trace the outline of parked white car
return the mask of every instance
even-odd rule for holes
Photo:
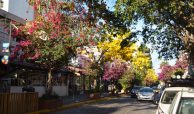
[[[173,99],[178,92],[183,90],[186,91],[194,88],[188,87],[167,87],[169,88],[165,88],[163,94],[161,96],[160,100],[158,104],[158,108],[156,112],[156,114],[168,114],[169,108],[171,104]]]
[[[169,113],[167,114],[194,114],[194,91],[192,90],[188,91],[181,91],[177,93],[173,100],[171,106],[170,104]]]

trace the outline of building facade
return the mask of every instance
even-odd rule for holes
[[[24,20],[26,20],[30,21],[34,19],[34,11],[32,7],[32,5],[31,7],[28,3],[28,0],[0,0],[0,9],[1,9],[20,18]],[[13,17],[12,19],[14,20]]]

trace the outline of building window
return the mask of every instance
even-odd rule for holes
[[[3,8],[4,2],[1,0],[0,1],[0,8]]]

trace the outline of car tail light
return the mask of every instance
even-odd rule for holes
[[[164,114],[164,113],[160,107],[158,107],[158,114]]]

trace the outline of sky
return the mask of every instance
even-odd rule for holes
[[[159,73],[160,71],[160,64],[165,60],[163,59],[158,59],[158,52],[156,50],[152,50],[151,52],[151,56],[153,65],[154,70],[155,68],[156,73]],[[140,21],[136,24],[138,25],[133,25],[131,28],[131,30],[132,32],[138,30],[142,30],[144,24],[143,21]],[[167,61],[170,65],[174,65],[176,61],[176,59],[172,59]],[[139,38],[139,43],[144,41],[142,41],[142,36],[137,36],[141,38]],[[147,45],[151,50],[151,44],[147,44]]]
[[[155,69],[155,72],[158,73],[160,72],[160,66],[161,62],[165,61],[164,60],[158,59],[158,54],[156,50],[153,50],[151,54],[152,61],[153,65],[153,69]],[[109,8],[109,10],[114,11],[114,7],[113,7],[115,3],[116,0],[105,0]],[[138,25],[132,26],[136,29],[131,29],[131,31],[141,30],[144,24],[143,21],[140,21],[136,24]],[[176,59],[173,59],[168,61],[170,65],[174,65],[176,61]],[[151,48],[150,44],[147,44],[149,45],[147,46]],[[141,43],[141,39],[140,37],[140,41]]]

